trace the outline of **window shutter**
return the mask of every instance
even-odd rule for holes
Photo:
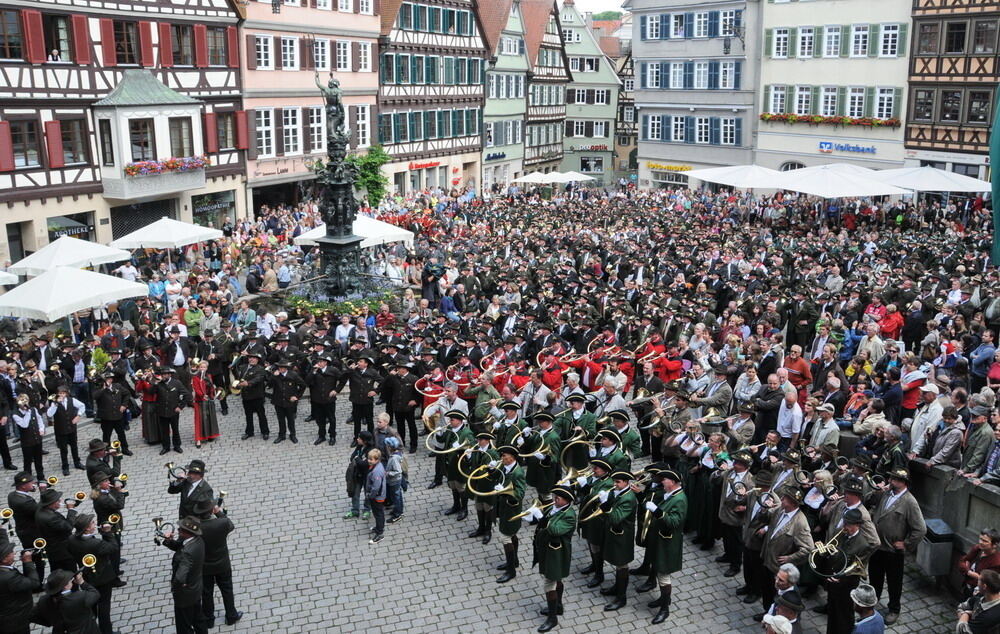
[[[302,110],[302,150],[304,155],[308,155],[313,151],[312,142],[312,128],[311,128],[309,115],[312,109],[308,107],[304,107]]]
[[[350,146],[353,148],[357,148],[359,142],[357,126],[357,117],[359,106],[349,106],[348,118],[350,129]],[[414,133],[413,129],[411,129],[411,135],[415,134]]]
[[[63,151],[61,131],[61,123],[57,120],[53,120],[44,122],[44,131],[49,168],[62,168],[65,164],[65,159]]]
[[[155,60],[153,52],[152,31],[152,22],[148,21],[139,21],[140,62],[143,67],[151,67],[155,65]]]
[[[822,58],[825,46],[825,28],[822,26],[813,27],[813,41],[812,56],[815,58]]]
[[[256,127],[256,110],[252,109],[247,111],[237,112],[237,144],[240,144],[240,114],[243,114],[243,126],[246,131],[243,141],[246,145],[247,155],[248,160],[257,159]]]
[[[741,90],[742,61],[739,61],[734,62],[733,81],[733,86],[734,90]]]
[[[279,70],[283,68],[282,39],[281,37],[274,37],[270,39],[272,44],[271,52],[272,50],[273,68]],[[334,60],[331,60],[331,68],[334,62]]]
[[[564,133],[566,137],[573,137],[574,122],[570,120],[565,120],[565,129]]]
[[[203,24],[197,24],[193,26],[194,41],[195,63],[196,67],[203,68],[208,67],[209,63],[208,56],[207,26]]]
[[[9,121],[0,121],[0,172],[6,172],[13,171],[15,168],[10,125]]]
[[[249,145],[248,141],[249,137],[248,132],[248,115],[247,111],[235,111],[236,145],[236,149],[248,149]]]
[[[851,48],[851,25],[843,25],[841,28],[840,56],[845,57],[849,56]]]
[[[799,27],[789,29],[789,36],[788,57],[791,58],[797,57],[799,42]]]
[[[719,89],[720,69],[720,62],[716,61],[709,62],[708,85],[708,89]]]
[[[737,117],[734,121],[734,142],[736,146],[742,146],[742,125],[743,123],[742,118]]]
[[[785,104],[784,113],[790,113],[794,112],[794,87],[792,86],[787,85],[780,87],[784,90],[785,98]]]
[[[773,53],[773,29],[767,28],[769,29],[765,29],[764,52],[765,57],[772,57]]]
[[[167,23],[158,23],[159,37],[159,54],[161,67],[165,68],[169,68],[173,66],[172,36],[171,25]]]
[[[736,10],[734,13],[734,17],[733,22],[735,27],[739,27],[742,26],[742,20],[743,10]]]
[[[44,32],[42,22],[42,17],[40,11],[32,9],[25,9],[21,11],[24,45],[24,52],[26,61],[33,64],[43,64],[46,60],[46,54]]]
[[[672,121],[673,117],[669,115],[660,115],[661,124],[660,139],[662,141],[672,141]]]
[[[665,89],[669,88],[669,63],[665,62],[659,62],[659,82],[656,88]]]
[[[693,36],[694,18],[694,13],[690,12],[684,14],[684,38],[690,38]]]
[[[760,107],[761,112],[765,112],[770,113],[771,111],[772,102],[771,98],[773,93],[773,85],[763,85],[763,97],[762,104],[761,109]]]
[[[720,15],[719,11],[711,11],[708,15],[708,36],[713,38],[719,36]]]
[[[639,86],[642,90],[648,88],[647,83],[647,63],[643,61],[640,65],[640,79]],[[568,91],[571,93],[573,91]]]
[[[279,108],[275,108],[273,112],[274,124],[274,142],[275,156],[283,156],[284,154],[283,115],[283,109]]]
[[[892,118],[898,118],[900,110],[902,98],[902,89],[897,87],[893,89],[893,97]]]
[[[219,152],[218,139],[217,114],[207,112],[203,114],[203,129],[204,149],[206,153],[215,153]]]
[[[647,16],[643,15],[644,16],[640,16],[640,40],[646,40],[647,28]]]
[[[874,116],[875,87],[865,87],[864,114],[865,117],[870,117]]]
[[[847,86],[839,86],[837,89],[837,106],[836,113],[844,117],[847,113]]]
[[[595,90],[586,90],[585,95],[586,93],[586,104],[591,105],[596,104]]]
[[[669,39],[669,30],[670,14],[660,14],[659,17],[660,24],[659,39]]]
[[[369,67],[371,72],[377,72],[377,67],[373,61],[379,59],[378,46],[377,42],[373,42],[370,44],[369,55]],[[431,62],[431,57],[428,57],[427,60],[429,66]]]
[[[351,56],[352,66],[352,71],[357,73],[360,69],[361,47],[361,42],[356,42],[351,42],[352,52]],[[426,72],[425,74],[425,81],[426,79]]]
[[[897,56],[900,57],[905,57],[906,55],[908,40],[908,24],[903,23],[899,25],[898,45]]]
[[[695,117],[691,116],[685,116],[685,143],[694,143],[695,135]]]
[[[238,37],[238,29],[234,25],[226,28],[227,46],[227,60],[229,68],[240,68],[239,58]]]
[[[112,67],[116,66],[116,53],[114,43],[114,27],[113,20],[105,18],[101,18],[100,22],[101,44],[103,65],[107,67]]]
[[[434,123],[436,123],[435,112],[431,111],[425,111],[424,120],[424,137],[426,140],[430,140],[434,138],[433,131]]]
[[[300,66],[303,70],[315,69],[315,61],[313,53],[313,46],[314,40],[308,37],[304,37],[299,40],[301,61]]]
[[[360,13],[360,0],[354,0],[353,3],[353,13],[357,14]]]
[[[684,89],[693,89],[694,67],[694,62],[684,62]]]
[[[880,25],[876,24],[869,24],[868,51],[868,57],[878,57],[881,39]]]
[[[645,140],[651,140],[649,137],[649,115],[642,115],[641,120],[641,134],[640,139]]]
[[[248,70],[254,70],[257,68],[256,45],[256,37],[252,34],[246,34],[246,62]]]
[[[89,24],[87,16],[81,15],[71,15],[73,47],[74,51],[74,60],[77,64],[86,65],[91,63],[91,43],[89,33]]]
[[[711,117],[709,120],[709,143],[713,145],[717,145],[721,144],[721,125],[719,117]]]
[[[576,104],[576,89],[567,89],[567,104]],[[645,64],[643,64],[643,74],[645,77]]]
[[[590,138],[594,138],[594,122],[589,121],[584,123],[584,137]]]
[[[811,92],[811,114],[819,115],[822,111],[821,102],[820,104],[821,87],[817,86],[813,86],[810,88]]]
[[[401,128],[400,120],[401,116],[405,116],[395,112],[392,116],[392,143],[399,143],[399,132]]]

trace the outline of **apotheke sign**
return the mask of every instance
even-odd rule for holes
[[[819,144],[819,153],[845,152],[867,154],[877,154],[876,146],[865,146],[847,143],[838,143],[826,141],[821,141]]]

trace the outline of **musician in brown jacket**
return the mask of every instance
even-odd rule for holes
[[[718,512],[722,533],[724,553],[717,561],[728,563],[729,567],[725,573],[724,577],[732,577],[739,573],[742,561],[742,544],[743,522],[746,511],[747,494],[754,486],[754,480],[749,470],[753,460],[752,455],[747,451],[738,451],[732,455],[733,468],[718,471],[722,478],[720,504]]]
[[[760,586],[762,605],[766,611],[774,600],[775,591],[774,584],[775,576],[782,564],[789,563],[801,567],[805,564],[808,554],[815,546],[805,514],[800,511],[803,495],[801,489],[793,487],[785,487],[778,492],[780,496],[780,506],[771,516],[763,536],[762,559],[764,568]]]
[[[885,618],[886,625],[892,625],[898,620],[900,611],[905,552],[913,553],[927,531],[917,500],[908,490],[910,479],[908,471],[901,468],[888,472],[889,486],[873,496],[872,518],[880,538],[880,546],[870,559],[870,581],[880,599],[884,583],[888,583],[888,612]]]
[[[767,506],[770,496],[765,496],[770,490],[774,475],[769,471],[761,470],[755,478],[756,487],[750,489],[746,499],[742,530],[743,574],[745,585],[736,591],[737,596],[744,596],[743,602],[750,605],[758,599],[763,565],[761,558],[761,551],[763,544],[763,536],[758,531],[769,523],[772,507]]]

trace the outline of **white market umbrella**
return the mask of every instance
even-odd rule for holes
[[[597,180],[593,177],[576,171],[571,171],[563,174],[564,176],[569,177],[571,181],[575,181],[580,182],[580,181]]]
[[[549,182],[549,175],[536,171],[512,180],[511,182],[540,184]]]
[[[161,249],[176,248],[200,242],[205,242],[223,238],[223,232],[217,229],[179,221],[164,217],[163,218],[111,242],[112,247],[125,249],[154,248]]]
[[[702,181],[726,185],[739,189],[750,189],[759,188],[772,189],[780,187],[781,172],[772,169],[751,164],[690,170],[683,173],[688,176]]]
[[[63,236],[7,268],[10,272],[22,275],[39,275],[58,266],[79,268],[126,260],[131,257],[127,251],[68,236]]]
[[[149,289],[146,285],[103,274],[70,267],[56,267],[20,285],[0,296],[0,315],[36,319],[53,322],[76,311],[127,298],[148,296]]]
[[[916,191],[935,192],[986,192],[991,190],[991,183],[986,181],[949,171],[927,166],[922,167],[901,168],[876,171],[873,177],[883,182],[900,187]]]
[[[11,273],[0,271],[0,285],[12,285],[17,284],[19,280],[18,276]]]
[[[912,193],[907,190],[881,182],[872,177],[833,165],[824,165],[782,172],[777,186],[782,189],[804,193],[826,198],[877,196],[882,195],[899,195]]]
[[[831,163],[828,164],[802,168],[795,170],[790,170],[799,172],[804,171],[832,172],[838,174],[848,174],[872,177],[877,171],[871,169],[847,163]]]
[[[402,242],[411,248],[414,238],[414,233],[391,224],[366,216],[358,215],[352,226],[353,234],[364,237],[360,248],[366,248],[392,242]],[[317,239],[326,235],[326,229],[325,224],[321,224],[293,239],[296,245],[315,245]]]
[[[551,183],[567,183],[578,180],[569,174],[565,174],[557,172],[552,172],[544,175],[547,177],[546,182]]]

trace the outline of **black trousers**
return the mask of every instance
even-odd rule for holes
[[[44,473],[44,469],[42,463],[42,445],[39,444],[28,447],[22,445],[21,448],[23,460],[23,471],[31,473],[31,464],[34,463],[36,476],[39,480],[43,479]]]
[[[441,483],[445,475],[447,458],[445,455],[435,454],[435,465],[434,482]]]
[[[372,514],[375,520],[375,535],[381,535],[384,533],[385,521],[385,501],[379,502],[373,499],[368,499]]]
[[[775,574],[765,567],[761,565],[760,572],[760,581],[759,585],[762,605],[765,612],[768,610],[773,602],[776,594],[775,583]]]
[[[828,597],[827,626],[827,634],[851,634],[855,626],[854,611],[854,604],[849,593],[859,585],[860,577],[850,576],[839,579],[835,582],[829,582],[825,584]]]
[[[410,443],[410,447],[415,448],[417,441],[417,431],[415,419],[415,409],[410,409],[406,411],[399,411],[395,412],[396,427],[402,441],[404,444],[409,433]]]
[[[126,435],[125,424],[124,418],[119,420],[100,420],[102,432],[102,440],[106,443],[111,443],[112,430],[117,435],[117,439],[120,441],[122,450],[128,449],[128,443]]]
[[[112,634],[113,630],[111,618],[111,612],[112,594],[113,588],[111,584],[96,586],[94,587],[100,594],[99,602],[94,606],[93,610],[94,614],[97,618],[101,634]]]
[[[27,550],[33,548],[33,542],[37,535],[33,535],[23,532],[16,533],[23,549]],[[45,579],[45,574],[46,560],[40,557],[33,557],[32,561],[35,565],[39,579]]]
[[[56,443],[59,449],[63,468],[68,468],[69,464],[68,459],[71,452],[74,464],[81,464],[78,448],[77,432],[75,426],[73,430],[70,434],[55,434]]]
[[[742,530],[742,526],[731,526],[720,522],[722,533],[722,537],[725,556],[730,565],[738,569],[742,561],[742,550],[743,546],[741,536]]]
[[[352,417],[354,425],[354,437],[356,439],[360,432],[362,423],[366,424],[366,428],[369,432],[374,433],[374,416],[373,412],[374,408],[372,403],[364,404],[358,404],[352,403]]]
[[[160,428],[161,440],[163,449],[171,449],[171,434],[173,434],[173,448],[181,448],[181,441],[179,429],[179,415],[175,413],[174,415],[169,417],[160,415],[157,420]]]
[[[245,435],[254,435],[253,418],[256,413],[260,429],[262,435],[269,435],[269,429],[264,407],[264,397],[254,399],[244,399],[243,404],[246,421]]]
[[[743,547],[742,548],[743,570],[744,581],[749,590],[750,595],[757,595],[760,590],[760,578],[762,565],[761,552]]]
[[[178,605],[175,598],[174,610],[176,627],[177,634],[207,634],[208,630],[203,615],[201,601],[188,605],[182,606]]]
[[[875,550],[869,562],[869,579],[877,595],[881,600],[884,583],[888,583],[888,612],[900,612],[905,556],[904,551],[892,552],[881,550]]]
[[[218,587],[222,595],[226,619],[236,618],[237,614],[235,603],[231,570],[216,574],[207,574],[203,576],[202,611],[205,619],[209,622],[215,621],[214,589]]]
[[[319,438],[326,438],[328,434],[331,439],[336,438],[336,401],[329,403],[311,403],[311,414],[317,425]]]
[[[275,405],[274,407],[279,429],[278,432],[279,437],[286,437],[286,431],[288,436],[296,436],[295,427],[295,420],[297,413],[297,406],[294,405],[290,407],[280,406]]]
[[[3,428],[0,428],[0,458],[2,458],[3,466],[7,468],[14,466],[12,461],[6,433],[6,427]]]

